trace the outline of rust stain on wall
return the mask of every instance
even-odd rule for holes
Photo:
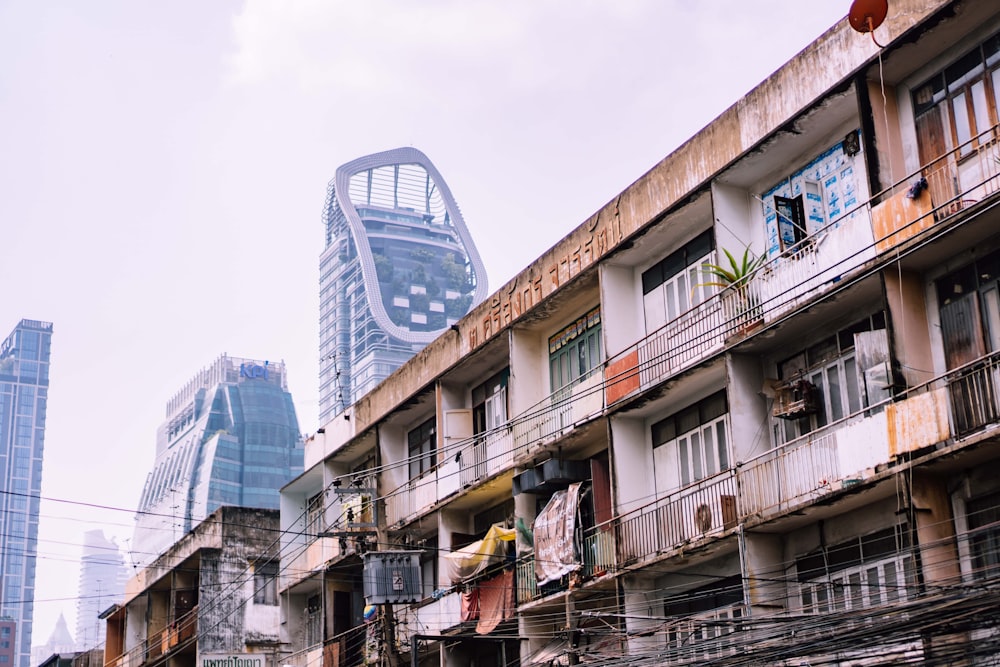
[[[894,457],[945,441],[950,437],[947,406],[947,393],[943,387],[926,393],[915,396],[900,402],[887,405],[886,409],[890,457]]]

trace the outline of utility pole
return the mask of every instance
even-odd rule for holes
[[[376,425],[376,456],[375,460],[376,478],[375,483],[376,495],[376,550],[381,552],[382,548],[390,543],[387,529],[384,497],[386,492],[385,484],[381,470],[381,463],[382,459],[380,445],[379,429]],[[382,663],[388,667],[399,667],[399,657],[396,645],[394,613],[392,603],[387,603],[382,604],[382,626],[384,651],[381,657]]]

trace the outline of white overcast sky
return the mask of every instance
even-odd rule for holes
[[[221,354],[286,361],[302,432],[318,427],[318,258],[323,242],[321,211],[327,184],[339,164],[366,154],[409,144],[427,153],[455,194],[495,289],[844,16],[850,0],[512,0],[488,2],[473,0],[186,0],[159,2],[92,0],[1,0],[0,5],[0,338],[23,317],[54,322],[33,643],[45,643],[62,611],[73,633],[82,531],[99,527],[127,547],[135,506],[153,459],[155,433],[170,395]]]

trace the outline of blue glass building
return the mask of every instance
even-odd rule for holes
[[[324,424],[355,402],[487,296],[488,285],[483,264],[449,188],[427,156],[413,148],[401,148],[362,157],[339,167],[329,186],[324,215],[326,245],[320,259],[320,424]]]
[[[166,404],[166,421],[158,428],[155,466],[148,476],[138,509],[131,558],[140,567],[151,562],[220,506],[226,505],[265,509],[278,509],[280,488],[303,471],[303,444],[291,395],[287,389],[285,364],[223,356],[200,372]]]
[[[0,617],[14,620],[2,640],[9,643],[17,667],[30,667],[33,608],[38,527],[52,327],[51,323],[22,319],[10,335],[0,345],[0,532],[3,536],[3,546],[0,550]]]

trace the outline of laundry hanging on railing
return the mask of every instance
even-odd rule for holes
[[[449,579],[454,585],[484,573],[490,566],[501,565],[506,561],[508,547],[515,539],[516,533],[515,529],[508,529],[499,524],[494,524],[487,532],[484,538],[450,553],[444,554],[444,561]]]
[[[576,541],[576,524],[582,484],[578,482],[572,484],[565,490],[556,491],[536,518],[533,527],[535,551],[535,573],[538,586],[549,583],[581,568],[579,554],[581,550]]]

